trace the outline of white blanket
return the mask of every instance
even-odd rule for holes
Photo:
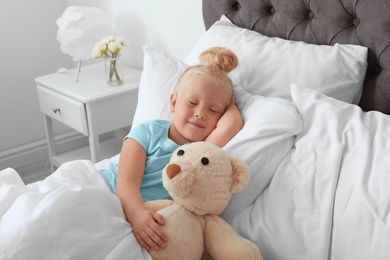
[[[131,227],[125,218],[118,198],[110,192],[103,180],[90,161],[73,161],[63,165],[55,172],[44,180],[27,186],[22,181],[16,171],[9,168],[0,172],[0,259],[4,260],[11,259],[120,259],[151,259],[150,255],[139,246],[132,232]]]
[[[292,86],[292,95],[294,103],[303,121],[303,130],[297,136],[293,147],[279,166],[265,191],[261,193],[253,204],[229,220],[235,229],[241,234],[253,240],[260,248],[265,259],[295,259],[299,260],[342,259],[365,259],[386,260],[390,258],[390,116],[375,112],[363,113],[359,107],[335,100],[313,91]]]

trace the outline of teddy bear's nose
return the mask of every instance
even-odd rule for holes
[[[171,180],[174,177],[179,173],[180,173],[181,169],[179,165],[175,164],[170,164],[167,166],[166,173],[167,171],[167,175]]]

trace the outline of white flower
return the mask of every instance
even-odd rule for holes
[[[122,37],[117,37],[116,36],[115,41],[120,42],[120,43],[122,46],[126,46],[127,40]]]
[[[97,42],[94,46],[92,50],[92,56],[95,58],[99,58],[106,53],[106,43],[102,41],[98,41],[100,42]]]
[[[120,51],[122,47],[122,44],[120,42],[116,41],[111,41],[108,45],[108,49],[111,53],[116,54],[118,54]]]
[[[111,36],[103,38],[95,44],[92,50],[92,56],[95,58],[107,57],[112,58],[117,56],[121,50],[123,45],[124,46],[125,46],[127,40],[122,37],[115,37]]]
[[[92,50],[92,56],[95,58],[110,58],[107,60],[105,60],[105,65],[108,72],[108,77],[106,80],[109,85],[121,85],[123,82],[123,78],[122,80],[119,72],[118,74],[117,64],[117,60],[112,58],[118,58],[123,45],[125,47],[126,40],[121,37],[116,37],[110,36],[105,38],[104,38],[97,42],[94,46]]]

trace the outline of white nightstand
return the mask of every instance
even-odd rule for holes
[[[105,82],[103,64],[99,63],[93,65],[82,67],[78,82],[76,82],[76,69],[67,71],[63,73],[55,73],[36,78],[37,90],[41,111],[44,115],[44,120],[51,166],[54,172],[54,166],[58,167],[64,162],[77,159],[91,159],[94,163],[104,158],[108,158],[114,155],[112,150],[112,146],[109,139],[104,144],[99,142],[99,135],[125,127],[129,126],[132,122],[137,103],[138,89],[141,75],[141,71],[130,67],[124,67],[124,84],[120,86],[108,86]],[[61,154],[57,154],[55,147],[54,137],[52,125],[52,119],[55,119],[64,124],[76,130],[89,138],[89,146],[81,148]],[[120,153],[116,149],[115,153]]]

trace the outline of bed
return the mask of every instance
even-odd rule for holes
[[[240,64],[230,75],[235,85],[235,99],[245,121],[243,129],[223,148],[231,155],[245,161],[251,170],[251,183],[241,192],[234,195],[222,215],[240,234],[256,243],[265,259],[390,259],[390,4],[390,0],[238,0],[203,0],[203,16],[207,30],[183,61],[150,46],[144,46],[144,64],[134,125],[151,118],[170,119],[168,98],[180,74],[187,66],[197,62],[197,55],[207,47],[219,45],[230,48],[237,54]],[[118,200],[110,191],[96,170],[109,167],[110,162],[118,160],[118,155],[95,164],[82,160],[65,163],[43,181],[25,185],[14,169],[4,169],[0,175],[0,259],[150,259],[149,254],[138,245],[125,218]]]

